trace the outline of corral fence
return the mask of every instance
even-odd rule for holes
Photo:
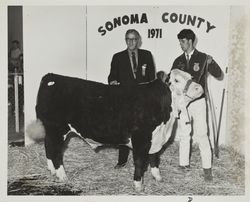
[[[18,72],[16,68],[13,72],[9,71],[8,76],[8,129],[9,135],[12,133],[23,133],[24,125],[24,81],[23,72]]]

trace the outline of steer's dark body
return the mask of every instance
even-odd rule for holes
[[[152,82],[132,87],[111,86],[91,81],[51,74],[48,74],[43,77],[38,94],[36,108],[37,118],[41,120],[45,128],[46,135],[45,140],[46,155],[48,159],[51,159],[56,170],[63,164],[62,150],[64,141],[63,137],[70,129],[68,123],[79,133],[85,138],[90,138],[98,142],[105,144],[124,144],[128,143],[128,138],[131,138],[133,147],[133,153],[135,168],[134,180],[140,180],[143,175],[143,167],[147,157],[151,144],[152,133],[157,126],[169,119],[171,108],[171,93],[167,85],[158,79]]]

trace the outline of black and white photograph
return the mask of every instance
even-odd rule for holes
[[[48,1],[4,1],[0,2],[0,40],[1,52],[0,59],[1,153],[0,201],[60,201],[64,200],[87,201],[131,201],[135,200],[160,201],[248,201],[249,193],[249,139],[247,127],[249,122],[249,94],[250,4],[249,0],[229,1],[161,1],[82,1],[78,0]]]

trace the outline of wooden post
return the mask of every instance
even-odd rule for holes
[[[18,134],[20,130],[19,121],[19,102],[18,81],[19,77],[18,79],[18,74],[15,69],[14,80],[14,91],[15,107],[15,130]]]

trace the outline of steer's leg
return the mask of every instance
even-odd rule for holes
[[[148,153],[151,146],[151,137],[149,133],[149,135],[144,133],[145,134],[141,135],[138,133],[139,134],[135,134],[132,136],[133,154],[134,164],[135,168],[134,175],[134,183],[136,191],[142,191],[143,188],[142,185],[143,176],[145,171],[145,167],[147,162],[148,157]]]
[[[60,181],[65,181],[68,179],[67,178],[63,165],[63,145],[64,141],[63,140],[63,136],[61,132],[60,128],[53,126],[49,126],[45,127],[46,132],[45,141],[45,148],[48,166],[48,168],[51,172],[52,174],[56,174]]]
[[[150,154],[149,155],[149,161],[151,169],[151,173],[155,180],[160,181],[162,181],[162,177],[161,177],[159,168],[160,160],[160,152],[156,152],[158,153]]]
[[[116,166],[115,165],[115,169],[118,169],[125,166],[127,162],[129,154],[129,150],[130,150],[128,146],[124,145],[119,145],[119,151],[118,162]]]

